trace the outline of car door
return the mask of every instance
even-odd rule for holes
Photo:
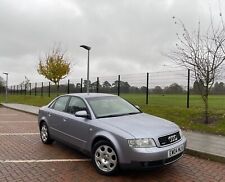
[[[69,100],[69,96],[61,96],[55,101],[51,107],[51,111],[48,114],[48,118],[50,130],[50,133],[55,137],[61,140],[65,140],[66,136],[65,133],[66,123],[65,116],[64,116],[66,112],[66,105],[67,105]]]
[[[70,100],[67,106],[67,110],[68,114],[67,119],[68,120],[67,123],[66,133],[70,136],[70,142],[74,145],[82,149],[84,149],[89,138],[89,125],[90,119],[86,118],[78,117],[74,116],[77,111],[82,111],[84,110],[88,112],[86,113],[89,113],[88,109],[85,103],[81,98],[73,96],[71,96]]]

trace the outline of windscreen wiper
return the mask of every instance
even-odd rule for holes
[[[131,113],[127,113],[127,115],[129,115],[138,114],[142,112],[129,112]]]
[[[99,116],[98,118],[102,118],[115,117],[127,115],[127,113],[123,114],[115,114],[103,116]]]
[[[133,112],[129,113],[117,114],[108,115],[104,116],[100,116],[97,118],[102,118],[115,117],[129,115],[131,115],[141,113],[139,112]]]

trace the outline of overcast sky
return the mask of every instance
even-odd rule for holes
[[[8,83],[13,84],[21,83],[26,75],[33,82],[46,80],[41,76],[36,71],[40,56],[46,53],[52,48],[54,44],[61,43],[63,49],[67,50],[67,56],[70,60],[72,64],[72,71],[68,78],[73,79],[79,79],[86,76],[87,52],[79,47],[82,43],[92,47],[90,57],[91,66],[90,69],[91,76],[114,75],[132,73],[142,73],[156,71],[162,71],[169,68],[162,65],[171,64],[171,61],[161,53],[167,52],[172,48],[176,41],[176,32],[179,32],[179,28],[173,22],[172,16],[180,18],[187,26],[191,30],[195,28],[199,19],[203,26],[209,24],[209,9],[212,8],[213,16],[216,20],[219,13],[219,9],[225,10],[223,3],[216,0],[0,0],[0,73],[5,72],[9,72],[10,79]]]

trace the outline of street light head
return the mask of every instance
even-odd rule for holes
[[[3,74],[8,75],[8,72],[3,72]]]
[[[87,50],[90,50],[91,48],[91,47],[84,45],[79,46]]]

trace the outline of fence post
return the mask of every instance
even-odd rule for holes
[[[69,95],[70,91],[70,80],[68,78],[68,81],[67,92]]]
[[[99,77],[97,77],[96,90],[97,93],[99,93]]]
[[[24,87],[25,94],[26,96],[27,92],[27,84],[24,85],[25,89]]]
[[[37,94],[37,83],[35,83],[35,97]]]
[[[33,89],[31,87],[31,83],[29,83],[30,89],[30,96],[32,91],[31,89]]]
[[[83,91],[82,86],[83,88],[82,83],[83,85],[83,79],[81,77],[81,81],[80,88],[81,86],[80,90],[81,94]]]
[[[147,71],[147,77],[146,90],[146,104],[148,104],[149,98],[148,100],[149,96],[149,73]]]
[[[50,88],[51,86],[49,81],[48,92],[48,97],[50,97],[50,92],[51,92]]]
[[[120,75],[118,75],[118,97],[120,94]]]
[[[187,90],[187,108],[189,108],[189,103],[190,89],[190,69],[188,69],[188,77]]]
[[[41,96],[43,96],[43,81],[41,84]]]

